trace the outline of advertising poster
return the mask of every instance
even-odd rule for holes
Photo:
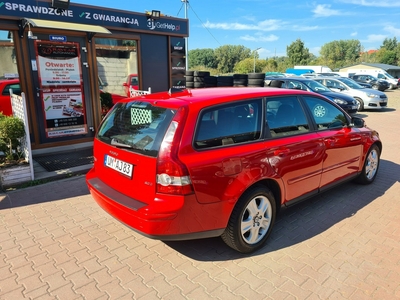
[[[170,42],[171,67],[171,88],[186,89],[186,80],[185,76],[186,72],[186,58],[185,39],[183,38],[171,37]]]
[[[42,105],[45,117],[45,130],[48,138],[87,134],[87,128],[84,105],[84,98],[79,48],[79,43],[63,43],[43,41],[35,41],[36,47]]]

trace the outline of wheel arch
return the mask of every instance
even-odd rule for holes
[[[279,184],[276,180],[270,179],[263,179],[259,181],[254,183],[248,187],[247,188],[246,190],[251,188],[254,186],[259,185],[265,187],[266,187],[273,193],[275,200],[277,213],[279,212],[281,205],[282,193],[281,188]]]
[[[353,98],[357,101],[358,106],[358,110],[360,111],[364,110],[364,102],[362,98],[358,96],[354,96]]]

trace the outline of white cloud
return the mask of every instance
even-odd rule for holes
[[[295,25],[291,28],[295,31],[311,31],[320,29],[320,27],[318,26],[303,26]]]
[[[366,40],[362,40],[363,43],[372,43],[381,42],[386,38],[388,37],[386,35],[382,35],[370,34],[372,35],[368,35]]]
[[[358,34],[358,32],[355,32],[351,33],[351,36],[357,36]]]
[[[212,23],[208,21],[205,23],[205,27],[211,29],[233,30],[248,30],[267,31],[271,31],[280,29],[285,23],[279,20],[269,19],[271,20],[266,20],[259,22],[255,24],[233,23]]]
[[[363,6],[376,7],[386,7],[390,8],[395,7],[400,7],[400,2],[397,0],[382,0],[378,1],[372,0],[340,0],[341,2],[351,4],[359,5]]]
[[[391,25],[388,25],[384,27],[384,30],[388,32],[392,35],[399,37],[400,35],[400,28],[396,28]]]
[[[247,41],[260,42],[270,42],[275,41],[279,39],[277,36],[272,34],[268,36],[266,36],[258,34],[259,35],[253,35],[255,36],[249,35],[245,35],[240,37],[240,39]]]
[[[326,17],[338,15],[342,15],[344,13],[342,13],[338,10],[330,9],[331,5],[327,4],[320,4],[316,6],[316,7],[313,11],[315,17]]]

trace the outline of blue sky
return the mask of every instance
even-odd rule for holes
[[[242,45],[253,50],[259,48],[258,52],[261,58],[286,55],[286,47],[297,39],[301,39],[310,51],[318,56],[321,46],[335,40],[358,39],[365,50],[378,49],[385,38],[397,38],[400,42],[400,0],[343,0],[321,1],[265,0],[189,0],[187,15],[189,19],[189,34],[188,49],[217,48],[224,45]],[[71,2],[126,10],[128,5],[130,11],[141,12],[159,10],[166,15],[183,18],[185,17],[184,3],[179,0],[147,0],[137,1],[115,0],[111,1],[99,0],[80,0]]]
[[[327,1],[259,0],[188,0],[189,35],[188,44],[189,50],[207,48],[217,48],[224,45],[242,45],[253,50],[261,47],[258,51],[260,58],[286,55],[286,47],[297,39],[301,39],[310,51],[318,56],[321,46],[335,40],[358,39],[365,51],[379,48],[385,38],[397,38],[400,42],[400,0],[335,0]],[[184,3],[180,0],[111,0],[70,0],[75,3],[139,12],[159,10],[166,15],[183,18],[185,17]]]

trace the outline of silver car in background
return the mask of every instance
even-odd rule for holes
[[[324,85],[333,91],[343,93],[351,96],[357,101],[358,105],[358,111],[361,111],[365,109],[380,109],[387,106],[388,102],[388,99],[385,93],[380,91],[368,88],[364,88],[353,80],[348,78],[340,77],[317,77],[312,79]]]

